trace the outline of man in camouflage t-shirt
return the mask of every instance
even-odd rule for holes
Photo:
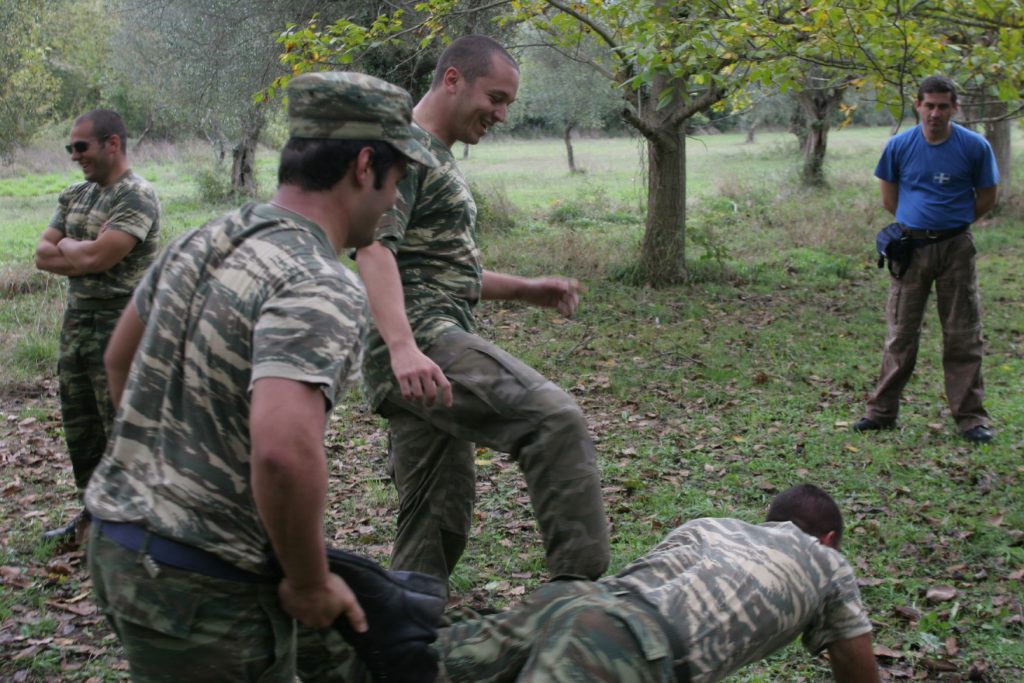
[[[411,137],[411,97],[401,88],[362,74],[320,73],[293,78],[288,88],[290,137],[281,155],[278,190],[268,204],[249,204],[175,240],[145,275],[114,331],[106,356],[114,404],[120,406],[109,447],[85,494],[94,522],[89,544],[89,563],[96,599],[125,648],[133,681],[251,681],[293,683],[295,672],[295,618],[310,628],[324,628],[344,614],[356,631],[366,631],[365,615],[345,582],[328,571],[323,536],[327,470],[323,441],[326,418],[359,365],[366,318],[364,293],[358,279],[337,260],[338,252],[367,244],[382,213],[392,205],[408,158],[430,167],[437,161]]]
[[[755,525],[734,519],[697,519],[675,529],[655,549],[616,574],[597,582],[553,582],[538,589],[527,602],[504,613],[461,621],[442,631],[436,646],[441,662],[441,680],[477,683],[486,681],[559,680],[617,681],[623,683],[684,681],[711,683],[786,646],[798,637],[813,655],[826,648],[835,679],[843,683],[876,683],[879,679],[870,639],[871,626],[862,606],[853,569],[839,553],[843,519],[830,496],[812,485],[801,485],[779,494],[770,506],[767,524]]]
[[[105,449],[114,415],[103,365],[103,353],[118,318],[139,279],[157,254],[159,235],[159,204],[152,186],[128,168],[126,128],[120,116],[111,110],[95,109],[75,119],[67,148],[73,161],[81,166],[86,182],[74,184],[60,193],[57,211],[38,242],[35,258],[37,268],[69,277],[68,301],[61,329],[59,371],[62,422],[76,485],[81,494]],[[83,540],[88,518],[81,512],[66,526],[48,532],[44,536],[75,544]]]
[[[595,579],[605,571],[609,559],[607,529],[594,448],[580,409],[566,392],[514,357],[476,335],[473,309],[480,299],[514,299],[572,314],[578,304],[579,282],[561,277],[525,278],[484,270],[475,238],[476,208],[471,192],[449,149],[456,140],[474,145],[493,124],[504,121],[518,88],[518,66],[501,45],[484,36],[467,36],[454,41],[439,58],[431,88],[413,111],[419,137],[442,162],[438,169],[411,168],[400,187],[399,203],[381,222],[375,243],[357,252],[356,259],[366,287],[376,330],[370,335],[364,372],[370,405],[390,422],[390,465],[399,496],[398,529],[391,559],[392,569],[423,571],[447,580],[464,551],[470,530],[475,489],[474,452],[475,444],[511,454],[523,472],[544,544],[549,574]]]

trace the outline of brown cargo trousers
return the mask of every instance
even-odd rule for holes
[[[421,571],[447,580],[465,548],[470,530],[475,493],[475,444],[510,454],[523,472],[545,548],[547,566],[551,575],[596,579],[606,570],[609,560],[608,522],[603,507],[595,450],[583,416],[575,401],[563,390],[514,357],[476,335],[457,330],[443,335],[425,353],[438,364],[452,385],[453,407],[407,402],[395,388],[378,409],[390,422],[390,465],[399,496],[397,534],[391,559],[391,569]]]
[[[916,363],[922,322],[929,294],[934,283],[943,339],[942,360],[948,404],[960,431],[965,432],[979,425],[988,426],[988,416],[983,406],[984,389],[981,368],[983,352],[980,300],[975,264],[976,249],[970,231],[949,239],[915,248],[908,270],[900,280],[892,277],[886,311],[888,328],[879,380],[867,403],[867,417],[881,424],[890,424],[897,419],[901,393],[911,377]]]

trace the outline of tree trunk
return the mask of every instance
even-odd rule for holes
[[[577,169],[574,160],[573,146],[571,140],[571,132],[575,126],[571,123],[566,125],[563,138],[566,147],[568,164],[570,173],[576,173]]]
[[[804,158],[801,173],[801,180],[805,186],[824,186],[826,182],[824,174],[824,162],[827,149],[827,139],[830,128],[830,118],[846,91],[845,86],[819,89],[808,89],[796,94],[805,127],[805,136],[803,140],[803,150]]]
[[[264,124],[264,117],[261,110],[254,110],[244,124],[240,140],[231,153],[233,157],[231,176],[231,186],[234,193],[248,197],[255,197],[257,193],[257,187],[255,169],[256,149],[260,133]]]
[[[646,227],[642,246],[640,267],[647,281],[654,286],[666,286],[680,282],[685,274],[685,219],[686,175],[685,134],[682,125],[675,130],[661,131],[647,141],[649,171]]]
[[[1009,196],[1011,189],[1012,166],[1011,161],[1011,127],[1009,119],[985,123],[985,136],[991,145],[995,154],[1000,176],[998,201],[1003,201]],[[986,106],[986,116],[990,118],[1006,115],[1008,108],[1007,103],[999,101]]]
[[[752,123],[746,130],[745,144],[753,144],[755,141],[755,136],[757,125],[756,123]]]

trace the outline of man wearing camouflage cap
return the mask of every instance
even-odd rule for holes
[[[324,73],[296,77],[288,87],[291,136],[281,154],[278,189],[268,204],[251,203],[175,240],[148,271],[118,323],[105,356],[114,402],[120,405],[108,451],[87,488],[86,504],[94,520],[89,546],[89,565],[97,601],[125,648],[133,681],[294,681],[296,619],[310,628],[325,627],[343,614],[356,631],[366,631],[365,614],[344,581],[327,571],[323,534],[327,476],[323,439],[326,417],[359,364],[366,317],[363,287],[337,257],[342,250],[367,245],[382,213],[394,203],[397,183],[409,158],[430,168],[437,162],[410,134],[411,99],[406,91],[364,74]]]
[[[75,119],[66,150],[82,169],[86,182],[72,184],[59,195],[57,211],[38,242],[35,258],[37,268],[68,277],[68,300],[62,324],[58,367],[62,423],[77,489],[81,495],[104,452],[114,416],[103,365],[103,353],[120,314],[139,279],[155,258],[159,244],[159,203],[153,187],[129,168],[127,153],[127,131],[121,116],[110,109],[94,109]],[[84,540],[89,518],[83,510],[64,526],[47,532],[44,537],[75,545]]]
[[[510,454],[522,470],[544,544],[547,565],[551,576],[598,578],[609,564],[608,535],[594,448],[581,410],[566,392],[511,355],[475,334],[474,308],[480,299],[515,299],[571,315],[577,306],[580,284],[573,279],[557,277],[526,278],[484,270],[476,239],[476,204],[450,151],[455,140],[475,145],[494,124],[503,122],[518,90],[518,66],[505,49],[487,36],[465,36],[455,41],[441,54],[430,90],[415,107],[416,134],[442,162],[438,169],[412,167],[401,185],[396,207],[383,218],[374,243],[359,250],[356,257],[367,291],[376,330],[369,337],[364,373],[371,406],[389,420],[391,465],[399,496],[398,529],[391,560],[392,569],[415,570],[448,579],[468,542],[475,491],[474,446],[479,445]]]

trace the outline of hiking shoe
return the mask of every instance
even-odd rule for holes
[[[83,509],[65,526],[54,529],[44,532],[43,539],[48,541],[55,540],[62,545],[74,547],[80,546],[86,540],[91,519],[91,515],[87,510]]]
[[[962,433],[962,436],[973,444],[983,444],[992,442],[994,438],[993,432],[987,427],[983,425],[978,425]]]
[[[862,417],[854,423],[851,427],[852,430],[857,432],[876,431],[892,429],[896,422],[881,423],[866,417]]]

